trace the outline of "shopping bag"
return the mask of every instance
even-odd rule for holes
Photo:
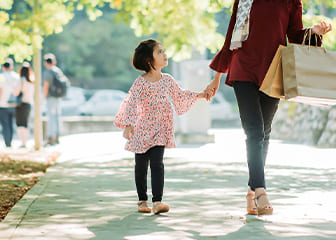
[[[279,46],[274,57],[263,81],[261,86],[259,90],[272,97],[279,98],[284,98],[283,77],[282,68],[282,64],[281,49],[285,47],[286,46],[280,45]]]
[[[330,51],[321,47],[301,45],[299,44],[292,44],[281,49],[283,74],[283,80],[285,99],[298,102],[306,103],[314,105],[336,105],[336,52]]]

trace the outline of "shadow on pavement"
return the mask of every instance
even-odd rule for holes
[[[15,233],[17,239],[65,239],[125,239],[129,240],[174,239],[182,240],[197,239],[294,239],[311,240],[336,238],[336,211],[334,204],[336,197],[336,169],[326,169],[299,167],[290,167],[274,165],[269,166],[267,171],[269,195],[275,210],[274,216],[258,217],[245,215],[245,199],[247,176],[246,164],[241,162],[192,162],[182,158],[165,159],[165,186],[164,201],[170,205],[171,211],[158,216],[137,213],[137,201],[133,173],[133,160],[127,159],[112,161],[103,158],[99,160],[92,158],[91,161],[73,163],[67,162],[52,168],[45,181],[46,185],[41,195],[32,204],[25,215],[25,219]]]

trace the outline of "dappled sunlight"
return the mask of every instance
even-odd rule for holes
[[[157,239],[164,240],[182,240],[180,239],[187,240],[191,240],[195,238],[190,238],[194,235],[186,232],[175,231],[173,232],[153,232],[151,233],[134,236],[125,236],[125,238],[123,239],[130,240],[145,240],[143,239],[150,240],[159,240]]]
[[[61,231],[58,224],[46,224],[31,231],[31,229],[29,226],[25,226],[19,227],[21,228],[16,231],[16,236],[20,239],[35,239],[39,238],[41,239],[45,238],[52,239],[69,239],[66,237],[72,237],[72,239],[87,239],[91,237],[94,237],[94,234],[89,231],[88,230],[85,224],[64,224],[63,222],[62,226]],[[62,238],[59,236],[63,236]]]
[[[112,197],[131,197],[136,196],[136,191],[134,190],[130,190],[132,191],[108,191],[100,192],[96,192],[97,196],[101,196],[109,198]]]
[[[95,239],[159,240],[229,239],[262,239],[273,240],[286,239],[315,240],[336,238],[336,210],[335,206],[336,192],[336,168],[326,167],[325,163],[306,164],[290,164],[290,159],[282,160],[278,157],[269,160],[266,169],[268,194],[274,209],[274,215],[260,217],[246,215],[247,165],[243,154],[239,155],[229,154],[225,159],[220,156],[215,156],[210,160],[202,160],[207,154],[198,154],[199,148],[191,150],[195,153],[185,158],[165,158],[165,184],[163,201],[170,206],[170,212],[159,215],[138,213],[136,188],[134,182],[134,159],[125,157],[118,160],[107,161],[105,155],[97,159],[91,157],[73,162],[65,162],[61,165],[56,165],[50,173],[45,175],[46,187],[28,210],[29,221],[25,220],[16,233],[20,240],[41,239],[46,236],[51,240],[72,239]],[[151,200],[150,171],[148,177],[148,195],[150,206],[152,206]],[[209,144],[200,148],[207,152],[216,146]],[[38,222],[42,225],[37,227],[29,222]],[[279,156],[271,149],[270,156]],[[309,149],[303,146],[299,151]],[[5,225],[0,228],[6,230]]]

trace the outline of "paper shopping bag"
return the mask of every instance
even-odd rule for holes
[[[272,97],[279,98],[284,98],[283,77],[282,68],[282,64],[281,49],[285,46],[281,45],[280,45],[277,50],[273,59],[260,88],[259,90]]]
[[[293,101],[317,105],[332,105],[336,104],[336,52],[326,50],[325,48],[295,44],[290,45],[281,49],[283,74],[283,81],[285,98]]]

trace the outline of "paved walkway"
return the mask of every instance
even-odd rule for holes
[[[335,160],[336,149],[318,149],[306,146],[286,144],[279,141],[273,141],[270,148],[266,174],[267,178],[269,195],[275,210],[274,215],[265,217],[246,216],[245,211],[245,197],[247,177],[247,169],[245,160],[244,137],[241,130],[213,130],[216,143],[199,146],[180,146],[179,148],[166,150],[165,169],[166,176],[164,200],[171,206],[171,211],[163,215],[141,214],[136,212],[137,201],[133,173],[133,154],[123,151],[124,141],[121,136],[121,132],[85,134],[63,137],[59,146],[54,149],[63,153],[57,163],[48,169],[46,174],[14,207],[4,221],[0,223],[0,239],[27,240],[35,239],[60,240],[72,239],[133,240],[180,240],[203,239],[260,239],[275,240],[300,239],[305,240],[336,239],[336,164]]]

